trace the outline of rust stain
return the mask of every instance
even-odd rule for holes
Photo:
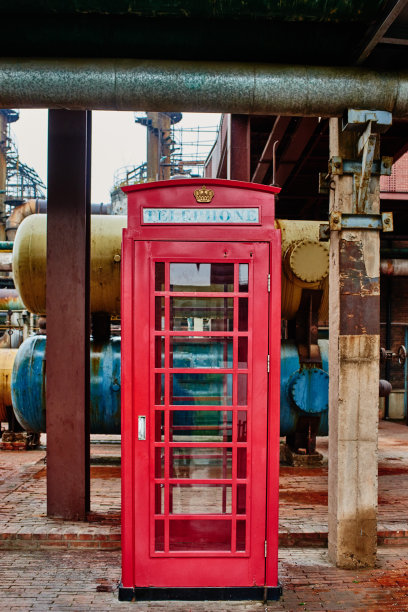
[[[121,466],[92,466],[90,471],[91,473],[91,479],[94,478],[108,479],[115,478],[121,478]]]
[[[408,467],[379,467],[378,470],[378,476],[391,475],[408,474]]]
[[[33,478],[35,479],[39,479],[46,476],[46,467],[43,467],[43,468],[34,474]]]
[[[347,335],[379,334],[379,318],[380,300],[379,277],[372,278],[368,276],[364,258],[363,245],[361,241],[349,241],[342,239],[340,243],[339,259],[340,269],[340,334]]]
[[[280,490],[279,497],[280,501],[291,502],[297,505],[307,505],[318,506],[316,505],[324,506],[328,506],[328,495],[327,491],[294,490],[286,491]]]
[[[280,476],[283,477],[287,476],[292,477],[301,476],[299,477],[312,476],[327,476],[328,472],[327,467],[302,467],[280,466]]]
[[[348,241],[343,238],[340,242],[340,293],[345,294],[372,295],[379,295],[380,291],[380,286],[379,277],[372,278],[368,276],[366,268],[363,249],[363,245],[361,241]]]
[[[120,466],[91,466],[90,473],[91,479],[94,478],[108,479],[119,478],[121,477],[121,470]],[[46,476],[46,467],[44,467],[36,473],[33,477],[34,479],[38,479],[42,478]]]

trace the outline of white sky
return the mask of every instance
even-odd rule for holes
[[[102,202],[106,203],[110,202],[110,193],[113,183],[113,178],[115,171],[124,166],[137,166],[146,161],[146,128],[134,122],[134,112],[94,111],[92,115],[92,174],[91,201],[97,203]],[[20,110],[20,120],[11,125],[12,136],[16,143],[21,161],[34,168],[46,185],[47,179],[47,128],[48,110]],[[181,124],[185,127],[202,126],[217,126],[220,119],[220,114],[184,113]]]

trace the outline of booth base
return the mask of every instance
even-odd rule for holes
[[[194,588],[172,587],[167,588],[163,587],[141,587],[129,588],[119,585],[119,601],[164,601],[168,600],[185,601],[218,601],[222,600],[237,601],[246,600],[257,601],[278,601],[282,594],[282,589],[281,585],[274,587],[198,587]]]

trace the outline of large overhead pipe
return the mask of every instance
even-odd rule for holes
[[[388,259],[386,260],[381,260],[380,267],[381,274],[389,276],[408,276],[408,259]]]
[[[165,111],[181,108],[185,111],[216,112],[310,116],[341,116],[345,108],[361,108],[391,111],[395,118],[408,118],[408,72],[391,72],[349,67],[324,67],[222,62],[205,62],[123,59],[52,59],[2,58],[0,62],[0,108],[41,108],[133,110]]]

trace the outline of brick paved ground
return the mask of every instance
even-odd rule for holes
[[[43,550],[3,551],[0,557],[0,610],[15,611],[38,610],[107,612],[113,610],[133,611],[156,610],[203,612],[221,612],[225,610],[236,612],[252,611],[256,612],[291,611],[301,610],[312,611],[363,610],[367,612],[395,610],[399,612],[408,611],[408,557],[406,548],[382,547],[379,552],[377,568],[370,570],[350,571],[333,568],[327,561],[327,551],[323,549],[281,549],[280,554],[280,578],[285,593],[279,602],[269,602],[268,606],[255,602],[193,602],[152,602],[139,604],[118,602],[116,588],[120,575],[120,556],[119,552],[71,550],[47,551]]]
[[[95,436],[91,449],[94,464],[91,469],[91,512],[88,523],[80,523],[54,520],[46,517],[46,479],[45,450],[23,452],[0,451],[0,493],[2,500],[0,507],[0,548],[21,547],[85,547],[118,549],[120,545],[120,447],[116,436],[105,437],[105,444],[98,444]],[[321,468],[304,468],[282,467],[280,481],[280,546],[325,546],[327,542],[327,461]],[[401,545],[403,539],[408,545],[408,426],[382,421],[380,425],[379,452],[379,543]],[[319,449],[327,459],[327,438],[320,438]]]
[[[91,448],[93,459],[91,489],[92,511],[89,522],[79,523],[52,520],[46,517],[45,484],[46,467],[44,450],[25,452],[0,452],[0,545],[5,549],[0,552],[0,610],[111,610],[115,608],[138,610],[190,610],[195,612],[265,610],[265,606],[258,603],[151,603],[147,605],[119,603],[114,590],[120,576],[120,485],[118,461],[120,450],[114,439],[108,438],[113,444],[93,444]],[[335,569],[327,562],[327,551],[322,548],[300,548],[305,541],[317,545],[327,539],[327,467],[302,470],[283,466],[281,473],[281,541],[288,547],[293,540],[297,548],[280,548],[280,575],[285,594],[279,603],[269,603],[267,610],[387,610],[408,611],[408,549],[401,546],[408,543],[408,428],[402,425],[382,422],[380,426],[379,499],[379,527],[382,532],[377,567],[372,570],[348,571]],[[327,456],[327,441],[321,438],[319,450]]]

